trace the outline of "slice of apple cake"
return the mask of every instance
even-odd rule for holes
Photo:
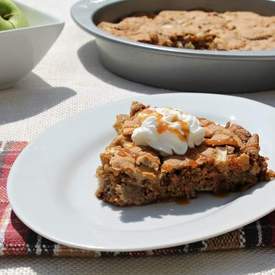
[[[208,192],[217,193],[243,190],[260,182],[269,180],[275,174],[267,169],[267,159],[259,154],[259,138],[258,134],[252,134],[242,127],[233,123],[229,122],[224,126],[218,124],[205,118],[199,118],[176,109],[168,108],[155,108],[133,101],[129,115],[118,115],[114,127],[118,134],[101,155],[101,165],[97,170],[97,176],[99,180],[99,186],[96,194],[99,199],[118,206],[141,205],[163,200],[168,200],[178,198],[195,198],[198,192]]]

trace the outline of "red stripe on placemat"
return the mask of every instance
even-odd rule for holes
[[[10,141],[5,144],[4,151],[14,152],[19,153],[25,148],[28,143],[24,141]]]
[[[10,169],[17,157],[25,147],[28,144],[25,142],[8,142],[4,145],[4,149],[2,153],[0,154],[2,155],[1,160],[2,160],[1,167],[1,173],[0,171],[1,178],[7,178],[9,174]]]
[[[5,213],[6,209],[9,205],[8,202],[4,203],[3,201],[1,204],[0,202],[0,232],[1,230],[1,225],[3,224],[3,220]]]
[[[6,178],[0,178],[0,204],[3,203],[8,203],[7,192],[6,190],[7,180]],[[1,205],[0,207],[1,209]]]
[[[17,157],[25,147],[27,144],[27,142],[7,142],[2,149],[2,151],[0,154],[0,202],[6,202],[8,201],[7,196],[6,189],[7,191],[7,178],[9,174],[11,167],[16,159]],[[1,147],[3,145],[2,141],[1,143]]]
[[[6,255],[16,255],[20,256],[29,254],[28,253],[28,248],[27,239],[29,235],[30,233],[31,235],[31,230],[27,227],[18,219],[14,213],[15,212],[11,212],[9,224],[8,224],[4,237],[4,244],[3,242],[4,247],[3,254]]]
[[[4,238],[3,243],[2,254],[7,255],[27,255],[27,250],[26,237],[29,233],[30,229],[27,228],[11,211],[8,203],[7,192],[6,193],[7,185],[7,178],[10,171],[11,167],[18,156],[27,144],[27,142],[15,142],[11,141],[6,143],[0,143],[5,147],[1,149],[0,158],[0,225],[1,233]]]

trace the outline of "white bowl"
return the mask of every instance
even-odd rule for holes
[[[21,28],[0,32],[0,89],[11,87],[18,81],[28,74],[40,61],[46,54],[61,32],[64,26],[64,21],[54,16],[29,7],[20,3],[16,3],[23,11],[27,16],[30,26],[25,28]]]

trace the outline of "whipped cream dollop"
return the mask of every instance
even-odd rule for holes
[[[135,144],[149,146],[159,151],[165,155],[170,155],[174,154],[183,155],[187,152],[188,148],[193,148],[199,145],[203,142],[205,134],[205,130],[200,124],[198,119],[194,116],[177,109],[168,108],[149,108],[144,110],[138,114],[138,117],[142,123],[140,127],[136,128],[133,132],[132,139]]]

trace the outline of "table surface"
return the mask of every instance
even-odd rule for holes
[[[66,24],[62,34],[47,55],[31,74],[11,89],[0,91],[0,140],[22,140],[31,141],[44,130],[62,120],[82,111],[104,103],[140,94],[154,94],[167,91],[146,86],[125,80],[109,72],[100,64],[97,53],[94,38],[80,30],[71,19],[69,9],[75,0],[46,0],[42,1],[28,0],[20,0],[25,3],[60,15],[64,17]],[[254,250],[219,252],[194,254],[175,256],[144,258],[73,259],[63,258],[0,258],[0,274],[76,274],[172,274],[179,274],[180,272],[190,274],[275,274],[275,250],[269,249],[256,249]],[[275,107],[275,91],[248,94],[237,94],[271,105]]]

